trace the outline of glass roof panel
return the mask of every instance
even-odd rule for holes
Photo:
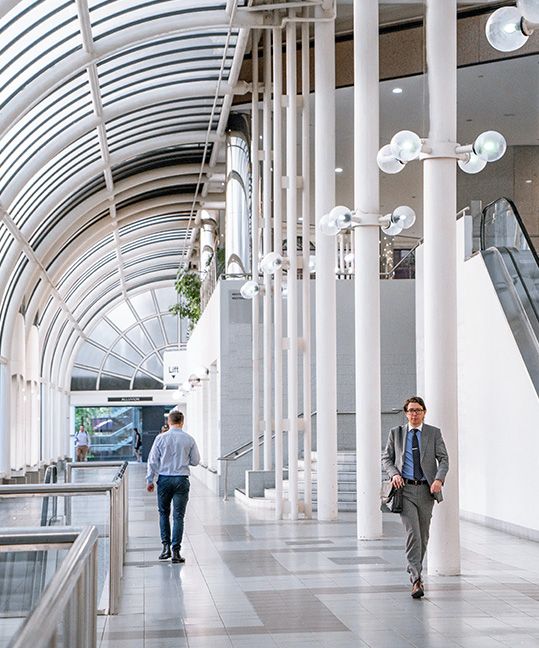
[[[89,0],[89,5],[92,29],[96,41],[114,31],[120,31],[141,22],[146,22],[152,19],[167,18],[174,20],[180,20],[182,15],[215,9],[224,9],[225,5],[214,0],[170,0],[163,6],[155,6],[162,3],[150,3],[145,0]],[[155,10],[151,11],[152,4]]]
[[[138,326],[131,329],[126,333],[126,337],[130,339],[143,354],[146,355],[151,352],[153,348],[148,339],[148,338],[140,326]]]
[[[10,213],[16,224],[20,226],[26,221],[30,214],[28,212],[34,208],[51,192],[58,188],[64,182],[83,168],[100,158],[100,151],[97,133],[94,129],[82,137],[72,142],[46,164],[21,191],[14,201],[10,209]]]
[[[13,238],[6,226],[1,220],[0,223],[0,265],[5,257],[14,239]]]
[[[163,378],[163,366],[161,358],[158,354],[153,354],[140,366],[147,371],[157,378]]]
[[[115,374],[119,374],[128,378],[130,378],[133,373],[133,367],[125,362],[111,355],[109,355],[106,360],[103,369],[106,372]]]
[[[116,326],[121,330],[124,330],[128,327],[134,324],[136,320],[131,310],[127,304],[124,302],[117,306],[111,311],[107,314],[107,318]]]
[[[166,344],[158,318],[154,318],[144,322],[144,326],[150,335],[154,342],[157,347],[161,347],[166,345]]]
[[[139,363],[144,355],[138,348],[134,348],[134,345],[130,344],[128,340],[124,338],[120,338],[117,342],[111,349],[117,356],[121,356],[127,358],[131,362],[137,364]]]
[[[175,290],[172,285],[170,287],[166,287],[158,288],[154,290],[159,307],[161,311],[168,313],[169,306],[177,303],[177,294]]]
[[[94,340],[98,343],[108,348],[115,342],[118,337],[117,331],[103,318],[92,331],[89,337]]]
[[[50,143],[67,128],[92,113],[91,99],[85,73],[81,73],[48,95],[24,115],[0,140],[0,191],[4,190],[11,180],[30,159],[46,145]]]
[[[19,3],[0,23],[0,33],[2,33],[2,46],[0,53],[2,64],[0,68],[0,108],[42,72],[69,54],[83,47],[76,10],[76,3],[72,0],[63,2],[50,3],[52,2]]]
[[[179,320],[177,316],[172,314],[167,316],[163,316],[163,323],[165,328],[168,344],[173,345],[178,345],[178,328]]]
[[[156,312],[151,292],[147,292],[131,297],[130,298],[131,303],[140,318],[142,319],[149,316],[155,316]]]
[[[88,367],[93,367],[99,369],[107,352],[95,346],[91,341],[85,341],[80,347],[77,356],[77,364]]]

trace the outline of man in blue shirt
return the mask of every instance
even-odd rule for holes
[[[406,541],[407,568],[412,584],[412,598],[421,598],[424,594],[424,587],[422,579],[422,565],[428,542],[431,518],[434,501],[442,502],[442,486],[449,468],[448,455],[440,429],[424,423],[426,408],[422,398],[415,396],[405,401],[404,410],[409,423],[405,426],[399,426],[390,430],[386,447],[382,455],[382,465],[390,477],[395,488],[403,488],[403,507],[401,518],[407,534]]]
[[[186,561],[180,554],[186,508],[189,497],[189,479],[190,471],[189,466],[197,466],[200,460],[199,452],[194,438],[183,430],[184,416],[182,412],[176,411],[171,411],[168,416],[169,430],[157,436],[150,451],[147,464],[147,492],[154,492],[154,481],[157,477],[157,492],[158,508],[160,516],[160,532],[163,549],[159,557],[161,561],[171,558],[171,535],[170,520],[171,502],[173,505],[172,556],[172,563],[182,563]]]

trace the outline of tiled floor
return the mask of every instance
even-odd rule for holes
[[[469,523],[462,522],[462,577],[426,577],[427,597],[418,601],[411,599],[404,566],[403,541],[400,522],[389,513],[384,521],[384,540],[363,543],[355,539],[355,514],[342,514],[337,523],[275,521],[254,516],[232,500],[224,503],[193,477],[182,552],[188,561],[182,566],[156,560],[160,550],[155,495],[145,494],[143,466],[130,464],[130,524],[128,562],[125,571],[120,615],[99,620],[100,648],[140,647],[145,648],[363,648],[462,648],[539,647],[539,544],[522,540]]]

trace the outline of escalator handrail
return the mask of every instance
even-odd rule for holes
[[[485,222],[488,210],[494,205],[502,200],[506,201],[510,205],[520,230],[523,235],[532,254],[538,266],[539,266],[539,257],[532,241],[515,204],[511,199],[503,196],[495,200],[486,205],[482,210],[480,230],[480,238],[481,250],[487,250],[485,240]]]
[[[529,303],[534,314],[538,322],[539,320],[539,314],[534,300],[528,289],[528,285],[524,279],[514,255],[509,247],[503,247],[499,248],[500,252],[506,252],[510,256],[513,266],[514,270],[517,274],[521,285],[523,288]]]

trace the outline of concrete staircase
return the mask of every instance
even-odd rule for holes
[[[338,506],[338,511],[356,511],[356,456],[354,451],[349,452],[338,452],[337,458]],[[275,508],[275,489],[265,489],[265,497],[251,498],[247,497],[243,491],[236,490],[235,495],[236,499],[249,506],[260,509],[271,510]],[[317,510],[317,453],[313,452],[311,457],[312,481],[312,494],[313,510]],[[299,499],[303,501],[305,494],[304,469],[306,463],[300,459],[299,464],[298,483]],[[283,480],[283,491],[284,499],[288,500],[289,481]]]

